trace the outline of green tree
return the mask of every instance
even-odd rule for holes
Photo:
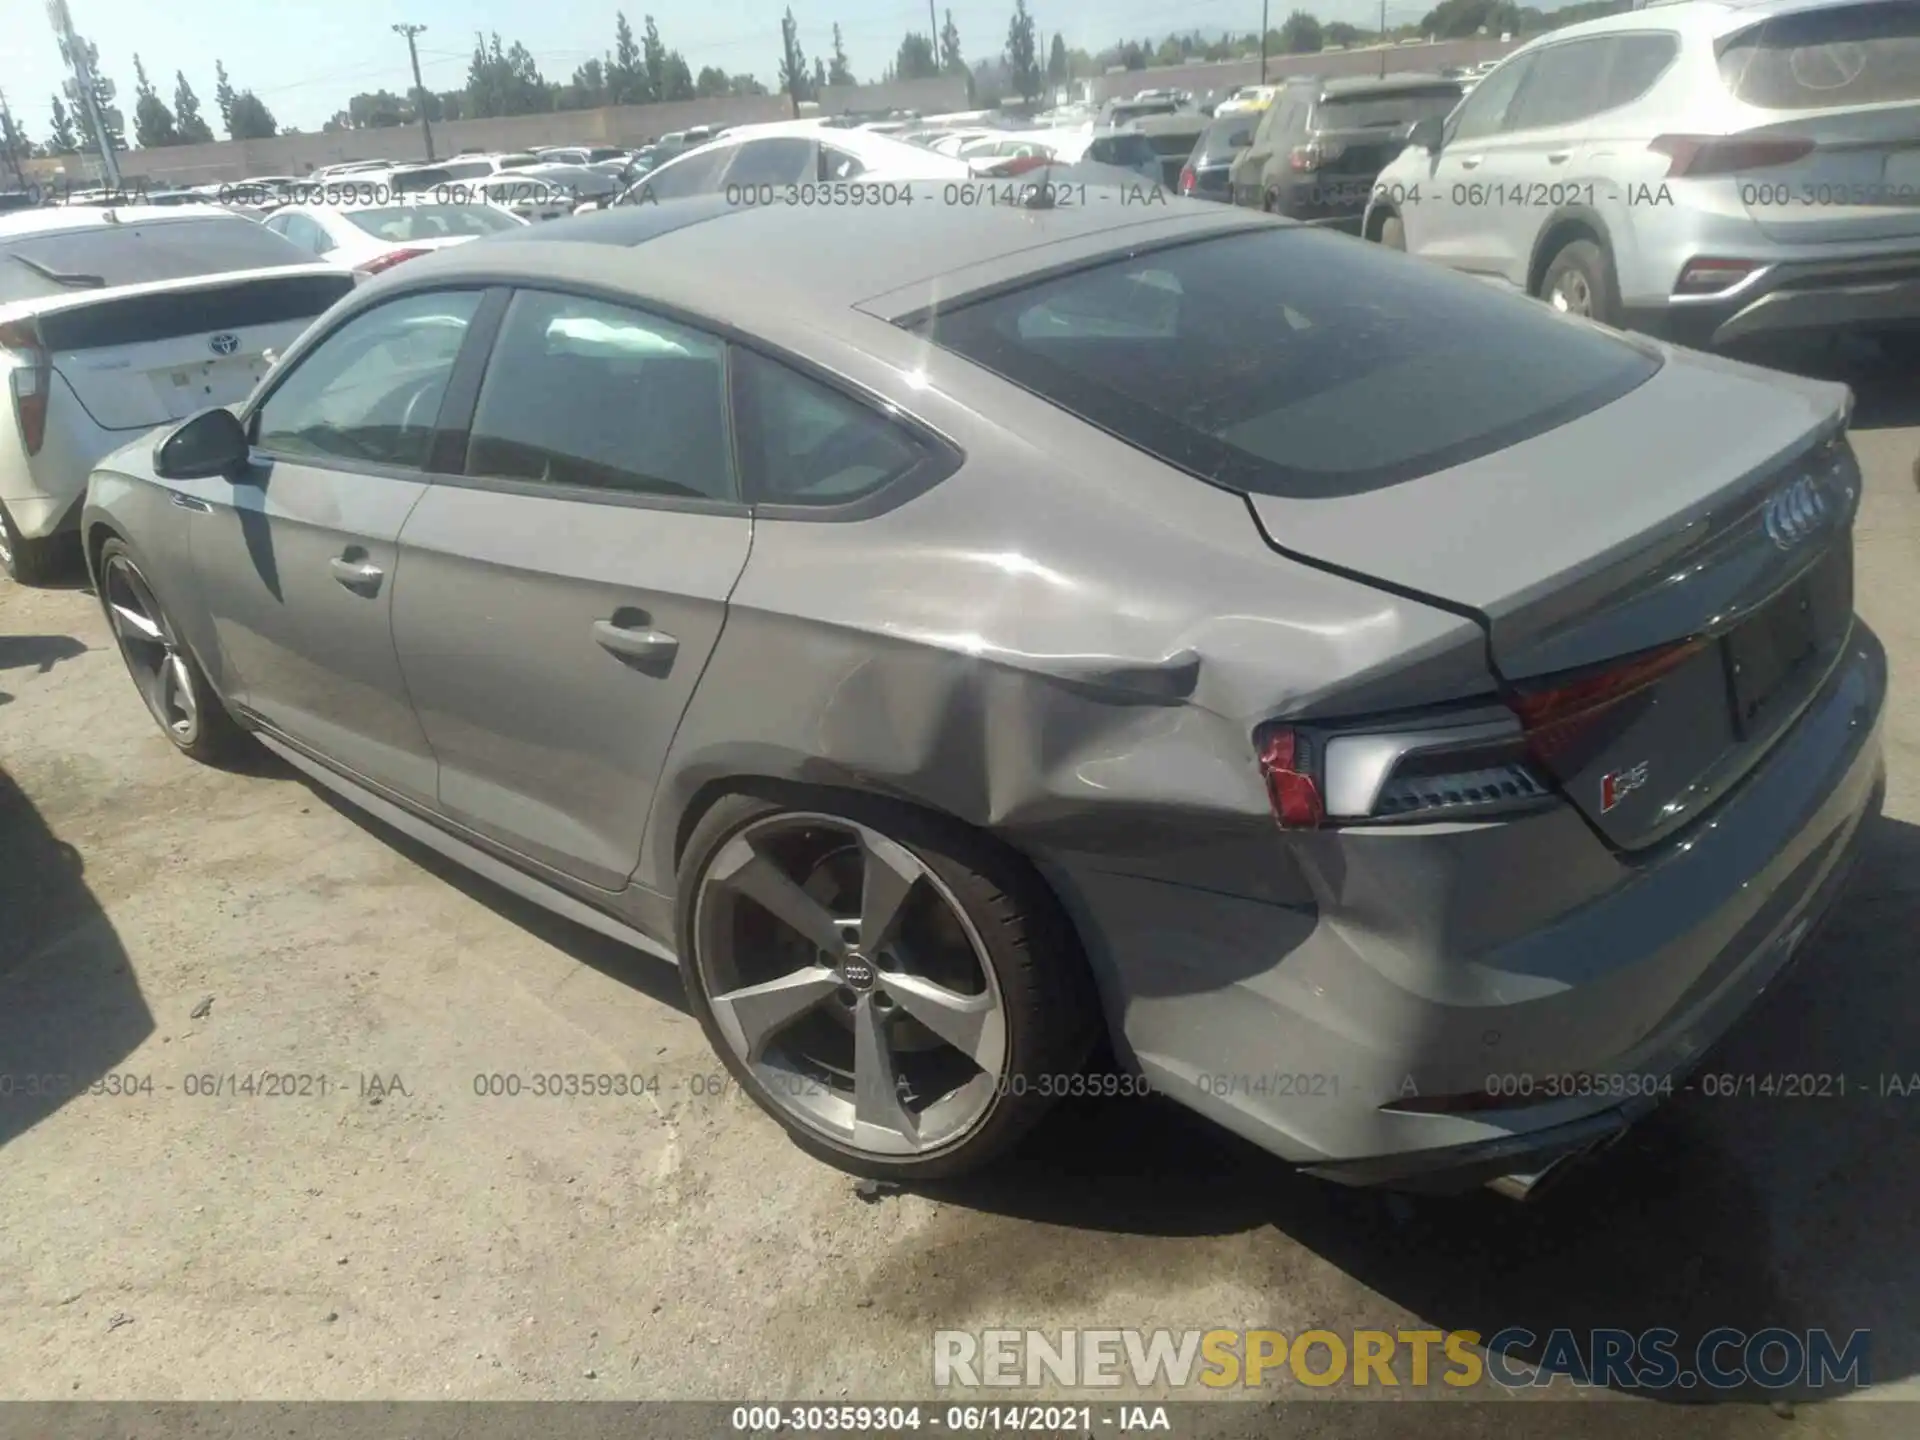
[[[715,98],[727,96],[730,92],[730,80],[724,70],[713,66],[703,66],[695,80],[695,93],[698,98]]]
[[[135,143],[143,149],[171,146],[179,143],[174,117],[149,80],[142,61],[136,52],[134,59],[136,76]]]
[[[812,63],[813,67],[811,76],[812,98],[817,100],[827,84],[827,72],[823,57],[816,56]]]
[[[117,86],[100,72],[97,45],[83,37],[76,36],[77,47],[93,82],[90,96],[83,96],[76,81],[68,81],[63,90],[77,120],[84,120],[86,101],[90,99],[103,131],[109,149],[118,152],[126,148],[121,114],[113,103],[117,95]],[[69,51],[68,41],[63,37],[58,42],[62,58],[71,70],[75,58]]]
[[[1324,28],[1324,37],[1326,45],[1330,47],[1350,47],[1360,42],[1362,38],[1362,32],[1354,25],[1344,22],[1330,22]]]
[[[667,80],[667,54],[653,16],[644,16],[644,32],[642,44],[642,60],[648,97],[656,101],[669,98]]]
[[[596,108],[607,103],[607,89],[605,72],[601,59],[590,59],[576,69],[568,87],[571,102],[565,108],[578,109]]]
[[[893,69],[894,77],[900,80],[915,80],[937,76],[940,72],[935,56],[933,42],[919,32],[909,32],[904,37],[898,50]]]
[[[51,114],[52,121],[51,136],[48,146],[49,151],[55,154],[75,154],[79,148],[79,142],[73,117],[57,93],[52,97]]]
[[[1049,51],[1046,73],[1048,84],[1055,87],[1065,85],[1072,77],[1071,64],[1062,34],[1056,32],[1052,39]]]
[[[950,9],[945,12],[939,36],[939,53],[942,72],[948,74],[969,74],[968,68],[963,57],[959,33]]]
[[[1035,25],[1025,0],[1015,0],[1015,10],[1010,23],[1004,55],[1010,80],[1023,102],[1030,102],[1042,90],[1042,77],[1037,61]]]
[[[278,131],[278,126],[270,111],[251,90],[237,92],[232,100],[231,139],[244,140],[272,138]]]
[[[729,85],[730,93],[736,96],[759,97],[769,93],[765,85],[751,74],[736,74],[730,78]]]
[[[216,84],[215,95],[217,108],[221,117],[222,128],[232,137],[233,133],[233,107],[236,96],[222,62],[216,59]]]
[[[666,53],[664,64],[664,93],[661,98],[668,101],[684,101],[696,98],[697,92],[695,80],[688,63],[678,50],[671,50]]]
[[[844,49],[840,27],[837,23],[832,27],[833,43],[832,54],[828,69],[828,84],[836,86],[850,86],[856,83]]]
[[[1302,10],[1296,10],[1290,14],[1281,29],[1281,40],[1286,52],[1294,54],[1316,53],[1324,49],[1324,35],[1320,21],[1311,14]]]
[[[181,144],[202,144],[214,141],[213,132],[200,113],[199,102],[195,93],[182,72],[177,71],[174,104],[175,129]]]
[[[778,71],[781,88],[796,108],[801,103],[811,98],[811,80],[806,60],[797,38],[797,25],[790,7],[784,13],[781,24],[783,50]]]
[[[650,97],[642,56],[631,26],[623,12],[618,12],[616,18],[615,48],[607,59],[606,70],[608,99],[610,104],[630,104],[645,103]]]

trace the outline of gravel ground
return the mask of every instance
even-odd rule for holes
[[[1854,380],[1863,400],[1855,439],[1869,477],[1859,532],[1860,606],[1894,656],[1888,808],[1858,879],[1792,979],[1734,1037],[1726,1068],[1847,1073],[1847,1100],[1677,1099],[1577,1181],[1524,1210],[1490,1196],[1411,1202],[1317,1186],[1156,1100],[1076,1104],[993,1178],[937,1192],[862,1196],[850,1180],[807,1160],[720,1077],[670,969],[521,903],[328,799],[264,756],[248,774],[206,771],[174,755],[137,701],[89,593],[0,588],[0,865],[0,1072],[130,1080],[136,1093],[0,1100],[0,1397],[17,1399],[927,1397],[933,1328],[1113,1326],[1474,1329],[1624,1326],[1872,1329],[1874,1395],[1920,1395],[1920,1099],[1857,1093],[1881,1076],[1919,1073],[1920,727],[1913,658],[1920,653],[1920,384],[1854,357],[1811,356],[1794,363]],[[1647,1434],[1913,1434],[1908,1408],[1863,1403],[1716,1411],[1643,1410]],[[482,1098],[476,1075],[559,1071],[649,1076],[638,1098]],[[196,1076],[300,1076],[292,1094],[206,1097]],[[1291,1433],[1380,1433],[1363,1406],[1332,1406]],[[1472,1432],[1495,1433],[1502,1407],[1460,1407]]]

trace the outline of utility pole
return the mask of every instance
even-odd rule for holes
[[[1380,77],[1384,78],[1387,73],[1387,51],[1386,0],[1381,0],[1380,9]]]
[[[91,69],[85,43],[75,32],[66,0],[48,0],[48,14],[60,41],[60,46],[73,74],[71,98],[78,103],[99,150],[106,188],[118,192],[122,187],[122,178],[96,98],[96,79]]]
[[[1260,83],[1264,85],[1267,79],[1269,16],[1269,0],[1263,0],[1261,35],[1261,56]]]
[[[408,44],[414,84],[415,103],[418,109],[425,143],[425,158],[430,164],[435,158],[433,142],[427,111],[427,94],[423,84],[417,55],[416,36],[428,28],[423,24],[394,23],[391,27],[394,32],[404,36]]]

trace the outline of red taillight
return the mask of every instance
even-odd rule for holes
[[[1701,652],[1709,642],[1694,638],[1650,652],[1607,669],[1565,682],[1507,696],[1506,704],[1521,720],[1529,754],[1544,764],[1617,705],[1648,689],[1663,677]]]
[[[12,352],[15,361],[9,376],[11,393],[18,427],[25,451],[30,456],[37,455],[44,442],[47,405],[51,387],[51,358],[33,322],[12,322],[0,326],[0,350]]]
[[[1007,159],[996,163],[984,172],[988,177],[1001,178],[1012,177],[1053,164],[1053,159],[1048,156],[1020,156]]]
[[[1303,738],[1292,729],[1276,728],[1259,737],[1258,761],[1275,819],[1282,828],[1293,829],[1316,828],[1323,823],[1325,811],[1318,784],[1311,770],[1308,748]]]
[[[1649,142],[1649,148],[1671,158],[1667,178],[1687,178],[1738,173],[1792,163],[1812,153],[1817,146],[1811,140],[1789,137],[1726,137],[1679,135],[1663,135]]]
[[[377,275],[407,260],[431,253],[425,248],[401,248],[378,256],[356,267],[360,273],[368,275]]]
[[[1191,195],[1197,187],[1197,178],[1192,165],[1183,165],[1179,179],[1179,192],[1183,195]]]
[[[1303,146],[1296,146],[1289,151],[1289,166],[1294,172],[1309,173],[1317,169],[1321,161],[1321,154],[1318,146],[1314,144]]]
[[[1675,294],[1715,294],[1728,289],[1744,279],[1760,266],[1755,260],[1703,257],[1688,262],[1675,284]]]

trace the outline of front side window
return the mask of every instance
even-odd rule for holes
[[[1607,36],[1552,45],[1536,53],[1526,82],[1504,128],[1510,131],[1527,131],[1576,124],[1606,108],[1606,71],[1613,43]]]
[[[301,358],[267,397],[255,416],[254,444],[273,455],[297,460],[344,461],[416,469],[425,465],[434,426],[457,356],[480,298],[475,291],[440,291],[402,297],[358,314]]]
[[[724,347],[718,340],[634,309],[585,298],[525,290],[512,300],[487,368],[473,421],[466,470],[467,474],[633,494],[732,501],[739,496],[729,453]]]
[[[867,407],[779,363],[745,350],[736,353],[747,384],[753,423],[749,426],[748,457],[760,488],[756,499],[776,504],[827,505],[843,503],[871,493],[912,468],[926,453],[917,441]]]
[[[801,137],[775,137],[747,142],[739,146],[726,173],[727,186],[790,185],[813,179],[816,165],[815,143]]]
[[[1533,64],[1534,57],[1530,55],[1504,62],[1475,88],[1453,113],[1445,140],[1446,144],[1478,140],[1496,134],[1509,127],[1509,116],[1521,86]]]
[[[1536,302],[1491,293],[1480,283],[1313,228],[1262,229],[1169,247],[1035,283],[1010,293],[945,310],[926,325],[929,338],[1187,473],[1242,492],[1320,499],[1384,488],[1499,450],[1609,404],[1656,373],[1661,362],[1615,336],[1567,322]]]
[[[722,167],[733,158],[735,147],[722,145],[686,155],[655,170],[644,179],[632,194],[636,203],[686,198],[706,193],[717,187]]]

